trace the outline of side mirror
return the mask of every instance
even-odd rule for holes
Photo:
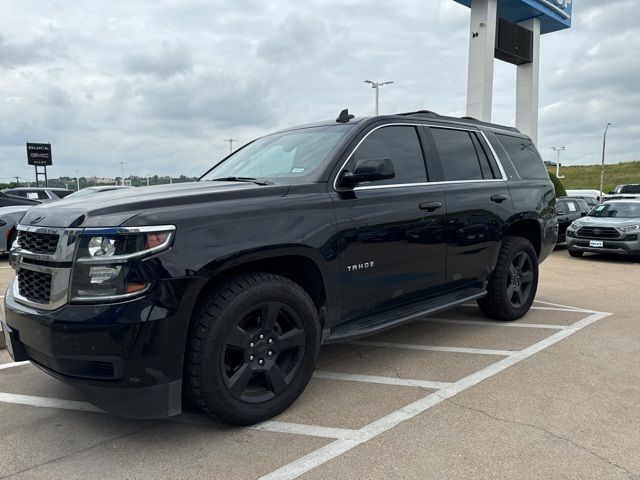
[[[353,187],[360,183],[391,179],[395,177],[395,172],[393,164],[390,159],[361,159],[356,162],[353,172],[348,172],[343,173],[340,184],[345,187]]]
[[[581,212],[581,215],[582,217],[587,216],[588,212],[583,212],[585,211]]]

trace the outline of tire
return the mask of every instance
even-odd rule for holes
[[[9,252],[11,248],[17,237],[17,231],[14,229],[10,234],[8,238],[7,251],[8,252]]]
[[[295,401],[307,385],[313,372],[320,345],[320,323],[317,310],[309,295],[296,283],[284,277],[267,273],[254,272],[239,275],[213,291],[205,298],[192,321],[185,370],[186,393],[196,406],[211,416],[223,422],[236,425],[248,425],[257,423],[281,413]]]
[[[582,257],[584,252],[582,251],[575,250],[571,249],[568,249],[569,255],[572,257]]]
[[[529,311],[536,294],[538,282],[538,260],[535,250],[530,242],[523,237],[507,236],[503,241],[496,266],[488,280],[487,295],[476,302],[485,315],[491,318],[504,321],[511,321],[522,317]]]

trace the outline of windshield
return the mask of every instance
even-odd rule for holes
[[[319,180],[322,172],[331,153],[352,127],[348,125],[330,125],[332,126],[313,127],[277,133],[260,138],[233,154],[204,175],[200,180],[212,180],[231,177],[260,179],[279,184],[293,184]]]
[[[590,212],[589,216],[596,217],[634,218],[640,218],[640,203],[635,203],[627,202],[629,203],[615,202],[607,202],[597,206],[595,209]]]
[[[636,194],[640,194],[640,185],[618,185],[614,191],[614,193],[618,193],[619,194],[623,193]]]

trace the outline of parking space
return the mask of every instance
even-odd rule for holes
[[[573,371],[580,398],[602,392],[598,380],[582,378],[576,357],[592,354],[588,343],[576,351],[558,348],[572,337],[580,338],[584,329],[609,322],[615,301],[598,308],[597,302],[565,302],[555,294],[555,270],[571,260],[560,250],[544,265],[540,291],[532,312],[515,323],[489,322],[474,305],[465,306],[361,340],[323,347],[313,380],[298,401],[277,419],[249,428],[231,428],[218,425],[198,413],[187,413],[166,421],[134,421],[108,416],[84,401],[80,394],[28,364],[13,366],[5,352],[0,352],[0,477],[23,478],[261,478],[265,479],[316,478],[497,478],[538,478],[533,457],[563,453],[567,443],[543,432],[552,430],[549,420],[572,404],[579,410],[579,399],[555,398],[573,378],[557,372]],[[575,478],[603,478],[626,467],[599,465],[590,469],[601,476],[575,474]],[[521,471],[508,475],[510,465],[521,465],[527,449],[537,452],[529,461],[528,476]],[[500,418],[500,397],[509,402],[504,410],[525,418],[512,424]],[[579,463],[595,459],[583,449],[564,460]],[[0,285],[12,275],[0,259]],[[614,410],[606,421],[617,422],[621,413]],[[631,399],[639,397],[637,384],[627,394]],[[617,434],[624,438],[626,427],[622,426]],[[579,269],[587,263],[574,262],[573,267]],[[582,429],[598,427],[590,423]],[[619,466],[627,460],[612,463]]]

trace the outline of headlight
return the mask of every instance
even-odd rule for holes
[[[640,231],[640,225],[628,225],[630,226],[626,226],[622,227],[623,232],[628,233],[635,233]]]
[[[73,270],[70,295],[72,302],[115,301],[128,298],[145,292],[158,275],[151,261],[142,261],[146,258],[169,248],[175,231],[175,226],[147,227],[87,228],[83,232],[78,245]]]

